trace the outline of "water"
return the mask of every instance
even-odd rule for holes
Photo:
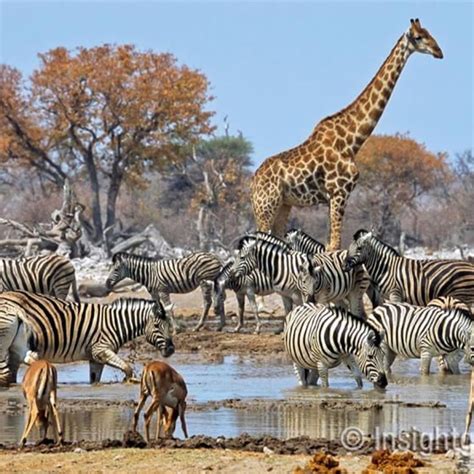
[[[432,433],[435,426],[439,433],[463,432],[469,389],[469,377],[467,365],[462,367],[463,375],[419,377],[419,361],[397,361],[393,368],[395,382],[390,383],[385,392],[375,391],[367,381],[363,390],[354,389],[356,385],[345,366],[330,371],[330,389],[298,387],[290,364],[245,362],[233,357],[225,357],[222,363],[189,363],[188,356],[173,357],[171,363],[184,377],[188,385],[189,405],[235,398],[246,400],[287,400],[295,402],[294,406],[277,402],[270,405],[239,409],[223,408],[209,410],[187,411],[188,434],[204,434],[212,436],[236,436],[244,432],[255,435],[269,434],[281,438],[301,436],[337,438],[346,427],[356,426],[365,434],[388,432],[396,434],[414,427],[423,432]],[[62,411],[59,405],[66,440],[123,438],[123,432],[130,427],[133,410],[125,406],[77,409]],[[60,404],[62,399],[138,400],[139,386],[115,383],[122,379],[122,373],[109,368],[104,369],[103,385],[93,386],[88,385],[88,364],[57,365],[59,382],[58,395]],[[0,401],[10,403],[12,408],[0,412],[0,442],[17,442],[23,429],[24,414],[18,411],[18,405],[24,403],[19,385],[0,392]],[[343,409],[320,406],[304,406],[303,401],[341,401],[352,400],[367,404],[375,401],[438,402],[446,404],[446,408],[408,407],[395,403],[359,410],[352,406]],[[182,437],[180,426],[174,435]]]

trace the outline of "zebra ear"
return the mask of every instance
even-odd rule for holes
[[[368,341],[369,345],[374,346],[379,346],[383,340],[385,336],[385,332],[383,330],[379,331],[371,330],[369,333],[368,337]]]

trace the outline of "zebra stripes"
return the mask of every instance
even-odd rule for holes
[[[204,322],[212,303],[212,283],[221,269],[221,262],[217,257],[208,252],[196,252],[186,257],[165,259],[158,260],[125,253],[118,253],[113,256],[112,267],[106,282],[106,287],[111,288],[124,278],[130,278],[146,287],[153,298],[158,301],[162,301],[166,305],[170,305],[169,295],[173,293],[188,293],[200,286],[202,292],[204,305],[202,314],[198,325]]]
[[[453,260],[417,260],[401,257],[396,250],[373,236],[371,232],[361,230],[356,233],[348,251],[345,268],[350,269],[359,264],[363,263],[382,297],[392,302],[405,302],[416,305],[426,305],[430,300],[443,296],[451,296],[470,305],[474,304],[474,265],[468,262]]]
[[[17,351],[15,362],[43,358],[54,363],[63,363],[89,359],[91,383],[99,382],[104,364],[117,368],[125,372],[127,378],[132,377],[132,368],[117,355],[118,350],[127,342],[144,335],[149,343],[159,349],[164,357],[168,357],[175,351],[169,330],[170,324],[160,301],[132,299],[120,299],[111,304],[81,303],[68,302],[51,297],[23,292],[7,292],[0,295],[0,334],[8,334],[9,338],[2,336],[0,342],[1,380],[5,383],[18,368],[9,357],[13,347]],[[10,324],[9,328],[4,326]]]
[[[432,357],[446,355],[448,365],[454,372],[458,372],[457,366],[459,350],[464,350],[469,358],[471,332],[474,327],[471,313],[466,305],[452,298],[442,297],[431,302],[425,307],[416,306],[405,303],[387,303],[376,308],[368,318],[368,322],[385,333],[384,345],[385,359],[385,368],[388,373],[397,355],[407,358],[421,358],[421,373],[425,375],[429,374]]]
[[[215,313],[220,316],[220,324],[218,330],[222,329],[225,323],[225,311],[224,304],[226,297],[226,289],[234,291],[238,302],[239,312],[237,325],[234,330],[236,332],[240,331],[244,323],[245,297],[249,299],[256,321],[255,333],[260,333],[261,324],[258,313],[258,307],[255,297],[257,295],[264,296],[274,293],[272,282],[268,276],[256,268],[247,276],[235,276],[233,268],[235,263],[234,259],[229,259],[221,270],[214,283],[214,305]]]
[[[380,346],[382,338],[374,329],[365,322],[353,317],[342,309],[307,303],[292,310],[286,317],[286,327],[284,333],[284,342],[287,353],[298,367],[304,369],[317,369],[322,381],[323,386],[328,387],[328,369],[338,366],[342,361],[346,362],[354,373],[358,386],[362,386],[361,372],[377,387],[384,388],[387,384],[383,363],[383,352]]]
[[[242,239],[239,244],[237,258],[235,264],[235,276],[237,277],[250,275],[256,268],[270,279],[273,289],[293,300],[299,304],[302,302],[301,293],[298,286],[298,275],[302,268],[306,268],[310,272],[311,263],[309,257],[305,254],[297,252],[288,252],[277,244],[259,239],[251,238],[247,236]],[[292,309],[288,306],[287,311]]]
[[[363,296],[366,292],[370,284],[370,278],[361,264],[348,271],[344,271],[344,267],[347,251],[339,251],[317,254],[311,256],[311,265],[301,267],[298,277],[298,287],[302,294],[304,302],[310,300],[311,295],[315,302],[328,305],[331,302],[339,306],[346,308],[348,307],[351,313],[361,318],[365,318],[365,312],[363,300]]]
[[[325,252],[325,246],[321,243],[303,231],[299,229],[290,229],[285,235],[285,239],[293,250],[304,253],[313,255]]]
[[[3,291],[14,291],[19,290],[53,296],[62,299],[66,298],[71,288],[75,302],[79,302],[74,267],[69,259],[60,255],[52,254],[51,255],[20,258],[14,259],[0,259],[0,289]]]

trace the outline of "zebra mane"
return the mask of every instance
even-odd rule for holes
[[[372,233],[364,229],[360,229],[354,234],[353,239],[355,241],[357,241],[368,234],[371,234],[370,237],[375,240],[376,244],[380,246],[385,250],[389,252],[393,255],[399,257],[400,257],[400,255],[398,251],[394,248],[385,242],[384,242],[377,237]]]
[[[231,257],[224,263],[219,272],[214,279],[214,281],[218,281],[224,275],[230,274],[230,270],[233,265],[234,265],[235,261],[235,259]]]
[[[156,303],[156,301],[142,298],[120,298],[115,300],[111,303],[109,305],[114,308],[121,309],[126,309],[139,307],[151,303]]]
[[[378,347],[382,341],[382,337],[378,329],[373,325],[366,320],[368,319],[363,319],[354,314],[347,310],[342,308],[333,308],[333,310],[337,310],[341,314],[355,321],[356,321],[364,327],[374,332],[375,336],[374,341],[373,339],[373,344]]]
[[[240,250],[244,247],[243,246],[253,241],[258,241],[262,242],[271,243],[282,248],[287,251],[291,251],[291,248],[287,242],[276,236],[270,233],[266,233],[259,231],[253,233],[249,233],[245,235],[239,239],[237,249]]]
[[[150,262],[154,262],[158,260],[157,258],[139,255],[123,252],[119,252],[115,254],[114,254],[112,258],[112,263],[117,263],[117,262],[133,260],[138,261]]]

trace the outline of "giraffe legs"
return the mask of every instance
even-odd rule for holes
[[[337,194],[331,197],[329,205],[329,216],[330,226],[328,242],[327,251],[333,251],[341,249],[341,235],[342,223],[344,215],[347,197],[341,194]]]
[[[281,204],[277,211],[276,216],[274,222],[272,226],[272,231],[275,235],[282,238],[285,234],[289,215],[291,210],[291,205]]]

